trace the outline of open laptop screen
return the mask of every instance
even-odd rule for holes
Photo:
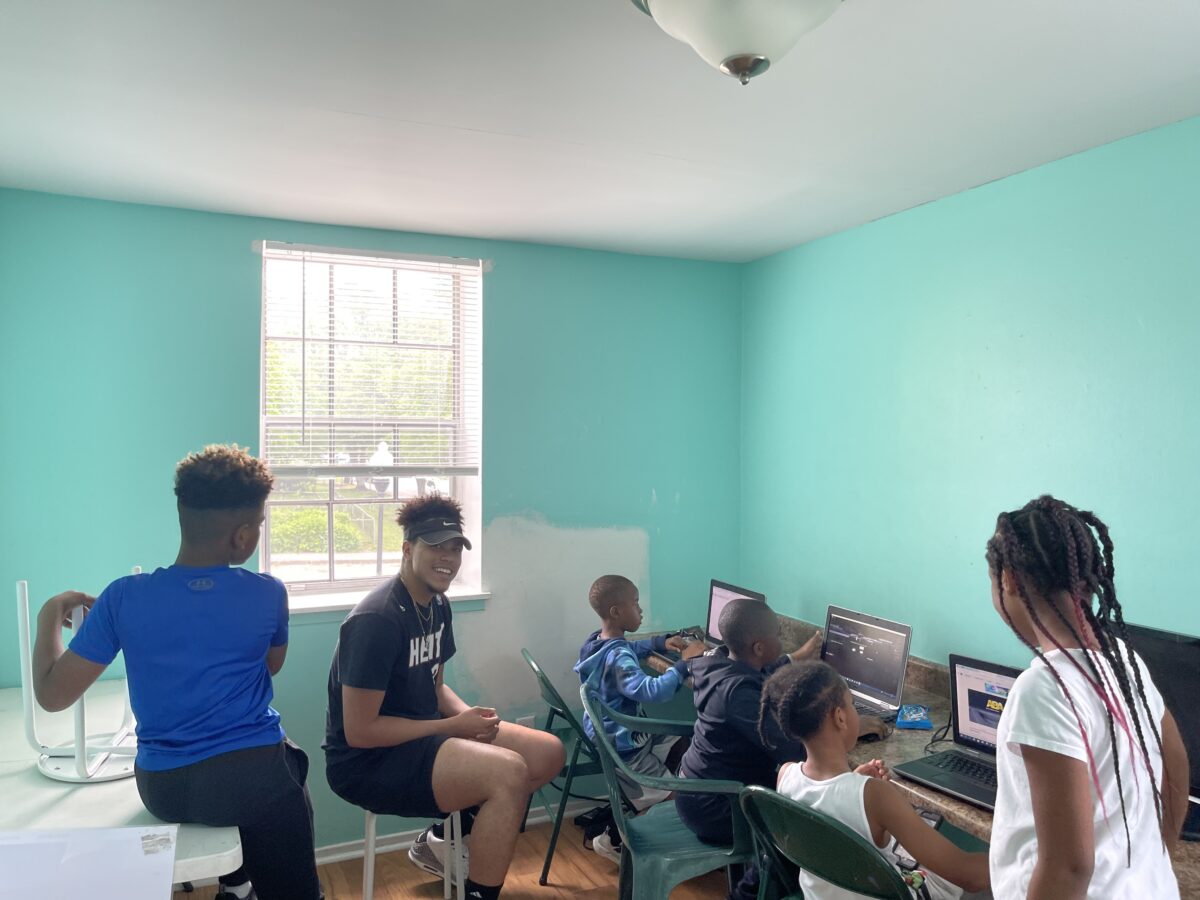
[[[951,691],[954,705],[952,718],[955,742],[973,749],[995,753],[999,719],[1007,702],[1008,695],[1020,671],[1010,667],[951,654],[950,661]]]
[[[765,602],[765,595],[716,580],[711,580],[706,631],[708,642],[713,645],[719,645],[723,643],[719,628],[720,615],[725,606],[734,599],[751,599]]]
[[[876,705],[894,711],[900,704],[911,637],[911,628],[903,624],[847,609],[829,606],[827,616],[821,658],[838,671],[856,696]]]

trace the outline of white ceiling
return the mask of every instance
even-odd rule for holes
[[[709,67],[625,0],[351,0],[318,4],[302,0],[206,0],[187,4],[160,0],[0,0],[0,184],[10,187],[281,218],[724,260],[752,259],[1113,140],[1200,113],[1200,1],[1174,0],[850,0],[763,77],[744,87]]]

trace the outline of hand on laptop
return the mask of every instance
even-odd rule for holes
[[[681,654],[682,659],[691,659],[703,654],[706,648],[703,641],[691,640],[681,635],[676,635],[667,638],[665,644],[668,649]]]
[[[814,660],[819,658],[823,640],[823,633],[821,629],[817,629],[813,635],[799,648],[789,655],[794,662],[798,662],[804,660]]]

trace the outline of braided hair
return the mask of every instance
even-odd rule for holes
[[[832,710],[844,703],[849,689],[840,675],[826,663],[818,661],[802,661],[783,666],[777,670],[765,681],[761,694],[758,730],[764,745],[773,747],[769,718],[773,717],[783,735],[790,741],[797,742],[813,736],[819,729]]]
[[[1149,748],[1137,708],[1144,710],[1155,746],[1162,753],[1161,736],[1147,702],[1141,671],[1127,646],[1123,654],[1121,641],[1127,641],[1127,633],[1114,582],[1113,545],[1107,526],[1092,512],[1080,510],[1046,494],[1016,511],[999,514],[994,536],[988,541],[986,556],[993,579],[997,583],[1000,609],[1010,627],[1048,668],[1066,697],[1084,740],[1091,777],[1107,819],[1094,753],[1075,702],[1063,679],[1038,646],[1022,637],[1013,624],[1002,574],[1008,572],[1029,617],[1040,632],[1049,635],[1031,598],[1041,597],[1083,650],[1083,654],[1062,654],[1085,679],[1104,705],[1127,844],[1127,866],[1131,861],[1132,845],[1119,763],[1118,727],[1124,732],[1131,754],[1139,755],[1150,778],[1157,818],[1161,827],[1163,814],[1160,785],[1155,781]],[[1105,668],[1098,665],[1097,657],[1105,659],[1116,683],[1115,690]],[[1070,600],[1065,611],[1053,600],[1064,596]],[[1066,650],[1053,636],[1049,636],[1056,649]],[[1131,720],[1136,736],[1136,747],[1129,726]]]

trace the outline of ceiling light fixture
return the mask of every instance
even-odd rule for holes
[[[654,19],[667,34],[689,45],[709,64],[745,84],[752,78],[764,72],[787,53],[803,35],[820,25],[835,11],[841,0],[632,0],[635,6]]]

